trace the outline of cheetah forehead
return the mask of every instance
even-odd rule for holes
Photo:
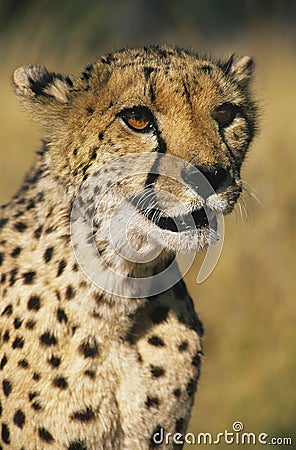
[[[196,53],[175,47],[159,46],[152,46],[140,48],[123,50],[105,55],[96,62],[85,67],[82,73],[77,77],[66,76],[49,71],[45,67],[29,65],[18,68],[14,73],[13,85],[17,94],[26,106],[37,116],[40,109],[45,106],[55,107],[61,109],[81,92],[86,92],[97,86],[102,86],[107,83],[112,73],[120,70],[121,78],[125,68],[131,73],[141,69],[147,82],[152,72],[158,71],[165,74],[169,72],[177,74],[196,71],[210,76],[213,71],[218,71],[239,86],[246,87],[251,77],[253,69],[253,60],[248,57],[237,57],[233,55],[226,61],[215,61],[205,57],[201,57]]]
[[[215,74],[226,75],[228,79],[232,81],[241,87],[246,87],[251,77],[253,70],[253,61],[249,56],[240,57],[233,55],[225,61],[215,60],[207,56],[176,47],[158,46],[151,46],[142,48],[126,49],[105,55],[95,63],[87,66],[83,72],[81,78],[89,82],[107,81],[113,72],[119,72],[122,79],[124,73],[129,74],[141,73],[147,82],[152,74],[169,75],[171,82],[175,77],[178,81],[182,75],[201,75],[210,77]]]
[[[245,77],[251,76],[253,65],[253,60],[246,56],[240,58],[234,55],[225,61],[215,60],[205,55],[200,55],[196,52],[181,48],[158,45],[148,47],[129,49],[124,49],[118,52],[110,53],[104,56],[93,66],[87,66],[86,70],[89,70],[97,64],[102,63],[112,68],[116,67],[123,68],[129,66],[141,66],[146,67],[146,75],[148,76],[151,69],[157,68],[162,69],[170,67],[178,70],[182,67],[193,65],[196,68],[208,73],[216,66],[227,74],[232,74],[236,73],[242,79],[243,72]]]

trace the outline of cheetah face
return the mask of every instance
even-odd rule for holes
[[[163,153],[159,153],[147,175],[145,182],[145,188],[137,195],[132,198],[132,202],[140,213],[147,219],[151,221],[161,229],[169,231],[173,233],[180,233],[195,229],[209,228],[211,223],[212,227],[216,227],[216,221],[209,220],[215,218],[214,209],[211,210],[206,207],[205,200],[210,193],[215,194],[211,184],[201,172],[193,166],[185,163],[184,161],[179,161],[174,157],[170,157]],[[157,138],[158,144],[158,148],[164,150],[165,145],[161,138],[156,119],[148,108],[139,106],[123,111],[120,115],[125,123],[135,132],[148,133],[152,132],[152,136]],[[176,191],[185,186],[186,190],[191,191],[192,196],[191,200],[186,201],[187,205],[183,205],[175,198],[170,200],[161,190],[157,192],[158,178],[164,176],[168,181],[168,185],[174,181]],[[217,168],[214,173],[213,179],[220,177]],[[167,193],[166,179],[163,181],[164,192]],[[160,166],[162,166],[163,174],[158,172],[161,171]],[[173,194],[174,190],[170,188],[171,194]]]
[[[219,239],[218,226],[218,216],[225,212],[231,203],[227,201],[227,196],[239,195],[240,189],[234,181],[229,187],[227,178],[225,183],[220,192],[216,193],[212,185],[202,172],[195,167],[176,156],[151,152],[124,156],[104,165],[102,170],[94,180],[92,193],[99,184],[105,191],[105,198],[99,201],[99,207],[95,216],[99,229],[103,216],[108,226],[112,228],[112,222],[116,224],[114,230],[117,234],[116,227],[121,229],[132,235],[138,236],[139,242],[143,243],[143,236],[149,235],[156,245],[164,247],[168,250],[178,251],[182,252],[200,250]],[[95,195],[91,199],[86,200],[86,204],[95,204]],[[212,175],[218,178],[220,173]],[[108,204],[108,213],[105,209]],[[123,236],[121,242],[125,242]]]
[[[144,181],[139,180],[136,184],[136,194],[127,196],[145,221],[137,220],[140,229],[153,233],[153,225],[159,228],[168,249],[185,251],[203,248],[217,239],[217,214],[227,214],[231,211],[241,192],[240,164],[232,164],[233,160],[230,147],[221,139],[219,144],[229,151],[223,155],[216,142],[212,142],[212,148],[207,150],[205,161],[211,156],[214,162],[206,166],[203,161],[194,165],[188,160],[188,156],[192,155],[192,161],[199,160],[200,155],[193,151],[186,155],[183,148],[184,144],[176,146],[172,144],[169,151],[167,143],[173,140],[175,130],[170,129],[171,125],[167,118],[143,105],[138,105],[130,108],[125,108],[116,115],[124,131],[136,140],[140,138],[139,148],[147,149],[150,142],[149,154],[155,155],[151,163],[143,161],[142,166],[145,171],[146,177]],[[232,128],[237,133],[244,130],[246,122],[239,107],[233,103],[226,102],[213,109],[211,116],[211,125],[222,135]],[[187,147],[193,146],[194,142],[183,137]],[[201,138],[196,134],[195,138],[197,145]],[[131,185],[135,184],[135,180],[128,180]],[[189,137],[193,133],[188,126]],[[169,136],[164,140],[165,132]],[[171,123],[178,127],[178,123],[174,124],[173,119]],[[217,149],[217,155],[212,151]],[[242,161],[243,155],[238,155]],[[128,166],[125,173],[129,173]],[[203,139],[200,145],[204,145]],[[182,154],[182,159],[178,160]],[[137,192],[140,186],[141,190]]]
[[[211,61],[184,50],[160,47],[126,50],[104,57],[96,63],[87,67],[79,77],[71,78],[51,73],[40,67],[27,66],[16,71],[14,79],[17,92],[43,124],[45,137],[50,151],[49,162],[52,171],[71,197],[75,196],[85,181],[115,160],[121,161],[115,175],[120,178],[115,182],[116,186],[100,205],[96,216],[99,222],[125,200],[125,207],[132,218],[132,228],[137,234],[148,233],[157,243],[160,233],[168,250],[180,249],[186,251],[195,248],[201,249],[217,239],[217,214],[227,214],[231,212],[241,192],[240,171],[246,152],[254,134],[256,109],[250,95],[249,85],[253,64],[249,57],[238,58],[232,57],[224,63]],[[125,160],[126,155],[151,155],[140,164],[141,172],[132,172],[139,162]],[[94,189],[100,190],[115,173],[113,169],[95,182]]]

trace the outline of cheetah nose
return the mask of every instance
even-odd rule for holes
[[[232,182],[232,180],[230,176],[226,170],[222,168],[215,168],[211,170],[200,170],[201,172],[211,185],[215,192],[223,185],[229,186]]]
[[[222,186],[224,189],[232,184],[233,180],[229,174],[228,171],[220,167],[215,167],[208,169],[204,169],[199,167],[195,167],[191,168],[182,174],[184,181],[205,198],[209,197],[213,193],[213,189],[216,193]],[[208,183],[204,180],[206,179]]]

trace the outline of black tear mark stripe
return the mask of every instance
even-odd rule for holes
[[[219,127],[219,134],[223,143],[225,144],[228,154],[229,158],[231,162],[234,166],[237,171],[239,172],[240,165],[237,160],[236,156],[226,141],[225,134],[223,128]]]
[[[155,132],[157,140],[157,147],[155,148],[155,152],[159,154],[153,164],[151,168],[151,172],[149,172],[147,178],[146,177],[145,187],[149,187],[155,182],[159,175],[157,172],[158,170],[161,158],[161,155],[166,153],[167,149],[166,144],[164,140],[161,135],[161,132],[158,130],[156,122],[155,125]],[[151,94],[151,83],[150,85],[150,96]],[[156,99],[154,98],[153,102]]]
[[[153,184],[157,179],[159,175],[157,172],[159,166],[160,160],[162,156],[160,153],[159,155],[157,155],[156,159],[153,164],[151,168],[151,172],[149,172],[146,178],[145,184],[145,188],[151,188]]]
[[[164,140],[161,136],[161,133],[157,130],[156,134],[158,143],[158,145],[156,149],[156,153],[157,152],[161,154],[165,154],[167,150],[165,141]]]
[[[155,182],[159,176],[158,169],[159,171],[159,166],[163,155],[166,153],[167,149],[166,144],[159,131],[157,129],[156,133],[157,139],[158,144],[155,150],[158,154],[151,168],[151,172],[148,173],[145,184],[145,187],[151,187]]]

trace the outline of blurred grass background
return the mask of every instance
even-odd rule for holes
[[[296,449],[296,401],[295,386],[296,376],[295,265],[296,243],[296,203],[295,199],[296,135],[295,111],[296,101],[296,2],[287,0],[242,0],[238,2],[234,0],[149,0],[77,1],[39,0],[0,0],[0,101],[0,202],[7,202],[19,185],[39,146],[39,135],[36,127],[21,109],[10,88],[11,74],[16,67],[28,63],[41,63],[56,71],[74,73],[105,52],[124,47],[163,42],[208,51],[218,57],[232,53],[253,55],[258,63],[254,90],[261,104],[260,134],[253,144],[244,170],[246,214],[242,200],[232,216],[226,218],[226,231],[224,248],[218,265],[208,280],[200,285],[196,285],[197,266],[193,267],[186,278],[206,329],[204,366],[189,431],[217,433],[226,429],[231,431],[233,421],[241,420],[247,432],[265,432],[273,436],[292,436]],[[227,448],[226,444],[220,444],[220,449]]]

